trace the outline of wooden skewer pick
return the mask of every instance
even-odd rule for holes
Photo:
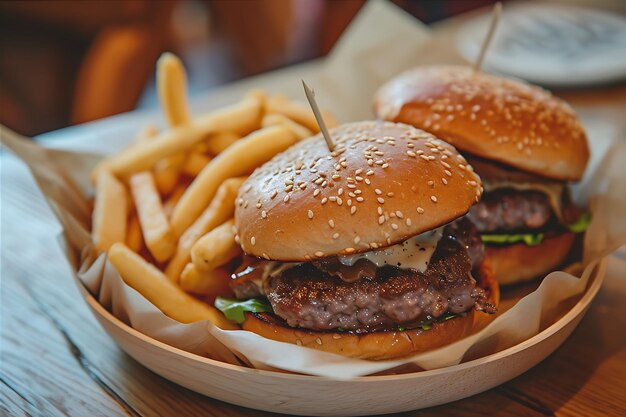
[[[318,106],[315,99],[315,94],[313,89],[311,89],[302,79],[302,82],[307,99],[311,107],[322,134],[326,142],[328,148],[331,152],[335,149],[335,144],[332,138],[329,133]]]
[[[490,44],[494,33],[499,21],[501,13],[502,8],[502,4],[499,2],[494,5],[492,16],[489,28],[485,38],[483,41],[478,57],[473,66],[473,69],[475,72],[480,71],[484,57],[488,48]]]

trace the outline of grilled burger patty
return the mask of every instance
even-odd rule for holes
[[[520,191],[512,189],[502,189],[485,194],[479,202],[471,207],[468,215],[477,228],[481,232],[510,231],[540,229],[550,221],[553,215],[553,210],[546,195],[538,191]]]
[[[332,261],[300,264],[266,280],[263,289],[276,314],[287,322],[290,326],[318,330],[342,329],[359,332],[393,328],[398,325],[408,326],[433,320],[447,313],[462,313],[474,307],[487,312],[495,312],[495,308],[487,302],[486,291],[476,286],[476,282],[471,274],[473,264],[479,264],[482,256],[482,245],[470,223],[465,220],[455,225],[446,227],[428,266],[424,272],[387,266],[379,268],[364,260],[351,267],[361,269],[355,282],[347,282],[336,272],[342,268],[333,267]],[[250,284],[243,281],[240,289],[235,280],[232,287],[237,295],[250,295]]]

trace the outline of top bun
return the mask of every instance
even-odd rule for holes
[[[387,120],[407,123],[432,132],[461,150],[546,177],[561,180],[579,180],[584,172],[589,156],[586,135],[574,112],[569,105],[542,89],[522,82],[474,71],[466,66],[433,66],[414,69],[394,78],[379,90],[375,98],[375,111],[378,116]]]
[[[329,131],[337,146],[331,154],[321,134],[304,140],[278,155],[255,171],[241,187],[236,204],[235,219],[238,240],[246,253],[268,259],[284,261],[304,261],[343,254],[351,254],[387,246],[447,223],[465,214],[480,197],[482,190],[481,181],[464,159],[452,146],[425,132],[404,124],[371,121],[346,124]]]

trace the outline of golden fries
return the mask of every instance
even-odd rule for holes
[[[211,132],[226,131],[252,130],[259,125],[263,103],[256,96],[250,96],[236,104],[216,111],[196,120],[189,124],[175,127],[160,134],[149,142],[132,146],[111,157],[106,159],[95,167],[94,176],[100,170],[105,168],[117,176],[124,177],[149,169],[162,159],[183,151],[202,140]]]
[[[205,234],[232,217],[234,213],[235,201],[240,185],[245,181],[245,177],[239,178],[230,178],[224,181],[220,186],[214,198],[211,202],[209,206],[191,226],[183,233],[178,242],[176,252],[168,264],[165,270],[166,275],[171,281],[176,282],[179,278],[184,267],[190,260],[191,249],[197,240]]]
[[[290,101],[283,95],[276,95],[266,100],[266,110],[268,114],[272,114],[277,113],[285,116],[310,130],[315,133],[319,133],[319,127],[312,111],[310,107],[303,103],[298,103]],[[336,122],[332,115],[325,112],[322,112],[324,120],[329,128],[336,126]]]
[[[139,252],[143,245],[143,238],[141,229],[138,218],[135,213],[131,213],[128,223],[127,229],[127,233],[125,243],[129,248],[135,252]]]
[[[259,130],[236,142],[215,158],[200,172],[182,197],[172,214],[171,223],[175,234],[179,236],[195,221],[213,197],[221,182],[227,178],[242,175],[248,173],[277,154],[297,142],[297,137],[288,129],[282,126],[272,126]]]
[[[229,262],[242,254],[241,247],[235,241],[235,234],[233,230],[234,222],[232,218],[203,236],[193,245],[191,253],[191,258],[194,265],[198,270],[205,271],[210,271]]]
[[[292,131],[300,140],[313,136],[313,132],[301,124],[297,123],[292,120],[281,114],[267,114],[262,120],[262,126],[264,127],[276,125],[282,125],[286,127]]]
[[[210,162],[211,158],[202,153],[194,152],[190,152],[187,156],[183,166],[183,172],[191,176],[197,176],[206,165]]]
[[[209,139],[202,143],[205,152],[215,156],[222,152],[242,137],[232,132],[220,132],[210,136]]]
[[[186,75],[185,70],[179,58],[171,53],[163,53],[157,62],[157,88],[162,108],[168,121],[171,126],[176,126],[186,124],[191,121],[187,104],[186,95]]]
[[[128,206],[126,189],[108,170],[101,170],[98,174],[96,180],[96,195],[94,209],[92,216],[92,239],[97,250],[107,251],[111,245],[117,242],[124,242],[126,237],[126,226]]]
[[[198,270],[192,263],[188,263],[181,274],[180,286],[185,291],[206,296],[210,298],[214,298],[219,295],[226,295],[231,293],[229,285],[230,279],[230,273],[222,268],[205,271]]]
[[[165,213],[151,172],[147,171],[133,175],[130,179],[130,186],[137,211],[142,232],[146,246],[155,259],[160,262],[164,262],[172,256],[176,248],[176,242]]]
[[[144,260],[141,256],[132,251],[122,243],[116,243],[109,249],[108,259],[126,283],[139,292],[164,313],[173,319],[183,323],[190,323],[203,320],[209,320],[215,325],[223,329],[231,330],[240,328],[229,321],[217,310],[211,306],[196,299],[189,295],[172,283],[153,265]]]

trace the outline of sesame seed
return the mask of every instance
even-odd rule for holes
[[[354,241],[354,243],[355,245],[359,243],[361,239],[360,238],[359,236],[356,236],[353,241]]]
[[[314,217],[314,214],[312,210],[308,210],[308,218],[311,219]]]
[[[313,193],[313,195],[315,198],[318,194],[319,196],[320,191],[319,189],[315,189]]]
[[[270,197],[272,199],[273,199],[277,196],[278,192],[277,191],[273,191],[273,192]]]
[[[416,211],[420,214],[423,214],[424,213],[424,209],[421,207],[417,207]]]
[[[322,198],[321,203],[322,205],[326,203],[328,200],[328,199],[329,198],[326,197]]]
[[[263,203],[259,202],[256,204],[256,208],[258,209],[261,208],[262,204]]]
[[[267,218],[267,213],[264,209],[261,213],[261,217],[263,218]]]
[[[338,196],[342,195],[344,190],[342,189],[344,188],[339,188],[337,194]]]
[[[339,236],[339,233],[334,233],[332,237],[334,238],[332,239],[336,239],[339,238],[340,234]]]
[[[431,201],[434,203],[438,202],[437,201],[437,197],[433,195],[431,195]]]
[[[250,241],[253,246],[255,246],[256,242],[256,238],[254,236],[252,237],[251,237]]]
[[[371,183],[371,181],[367,178],[363,181],[368,185],[372,184]]]
[[[290,199],[290,194],[286,194],[283,200],[285,203],[289,201]]]
[[[377,209],[378,214],[381,215],[383,214],[383,210],[382,207],[379,206]]]
[[[448,183],[448,182],[445,178],[441,178],[442,183],[445,185],[449,184]]]
[[[417,156],[415,152],[409,150],[408,152],[407,150],[407,155],[409,155],[411,157],[415,157]]]
[[[452,175],[451,171],[450,171],[446,169],[445,171],[444,169],[444,173],[449,176],[451,177]]]
[[[398,218],[402,219],[403,217],[403,213],[400,211],[396,211],[395,213]]]
[[[385,222],[385,218],[384,215],[380,215],[382,216],[379,216],[378,220],[378,224],[381,225]]]
[[[387,197],[391,198],[392,197],[395,195],[393,192],[388,192],[387,195]]]
[[[384,169],[388,168],[389,166],[389,164],[388,163],[384,163],[381,167]]]
[[[357,211],[357,210],[356,206],[352,206],[350,211],[352,215],[353,214]]]
[[[339,197],[338,196],[336,201],[339,206],[341,206],[343,204],[343,200]]]
[[[430,186],[433,187],[434,185],[434,181],[430,180],[426,183]]]
[[[328,219],[328,223],[331,228],[334,228],[335,226],[334,220],[330,219],[329,221]]]
[[[407,218],[405,222],[407,226],[411,226],[412,224],[412,222],[410,218]]]
[[[364,200],[364,198],[359,196],[359,197],[356,198],[356,201],[359,202],[363,202]]]
[[[367,175],[369,176],[374,174],[374,171],[373,170],[369,170],[366,172],[366,176]]]
[[[393,230],[397,230],[398,229],[398,225],[394,223],[392,223],[391,226]]]
[[[385,200],[383,198],[379,197],[378,196],[377,200],[380,204],[384,204]]]
[[[353,248],[346,248],[345,251],[347,253],[351,253],[355,252],[355,249]]]
[[[374,190],[377,195],[382,195],[382,191],[381,190],[377,188],[377,189]]]
[[[313,254],[317,257],[321,257],[325,255],[324,254],[322,251],[318,251]]]

